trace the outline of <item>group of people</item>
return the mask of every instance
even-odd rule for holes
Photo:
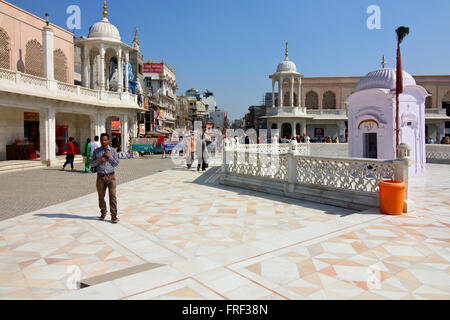
[[[185,135],[184,140],[184,149],[183,151],[185,156],[187,168],[190,169],[192,168],[192,164],[195,162],[195,158],[197,158],[197,171],[204,171],[208,168],[210,160],[210,148],[212,144],[211,138],[206,134],[202,134],[201,138],[194,133],[190,133]]]
[[[448,136],[446,136],[441,138],[440,144],[450,144],[450,137]],[[435,143],[432,137],[429,137],[426,142],[428,144],[435,144]]]
[[[95,150],[100,147],[99,138],[97,135],[92,143],[90,138],[87,139],[86,143],[83,147],[82,152],[83,157],[85,166],[85,171],[87,174],[90,170],[90,164],[92,156]],[[61,169],[64,171],[66,166],[70,163],[72,171],[74,170],[74,165],[75,151],[73,141],[74,143],[74,138],[70,136],[67,146],[67,150],[66,161]]]

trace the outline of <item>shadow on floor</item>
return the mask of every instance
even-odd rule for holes
[[[80,220],[97,221],[103,221],[96,217],[87,217],[70,214],[56,213],[55,214],[39,213],[40,214],[35,214],[32,216],[40,217],[44,217],[54,219],[54,218],[65,219],[76,219]],[[105,219],[104,222],[109,222],[109,221]]]
[[[299,206],[311,209],[322,210],[326,214],[337,215],[341,217],[356,213],[360,213],[362,211],[333,206],[314,202],[303,201],[271,194],[227,186],[219,184],[220,174],[221,167],[212,167],[192,182],[186,182],[204,186],[213,187],[223,191],[234,192],[242,196],[254,196],[269,200],[281,202],[287,204]]]

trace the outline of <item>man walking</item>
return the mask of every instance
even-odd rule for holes
[[[90,151],[90,156],[91,154],[91,158],[94,152],[97,148],[100,148],[99,137],[97,136],[96,135],[93,142],[91,142]]]
[[[69,138],[69,142],[67,142],[67,152],[66,161],[63,166],[62,169],[64,172],[66,165],[70,164],[71,166],[71,170],[74,171],[74,163],[75,151],[73,143],[74,139],[75,138],[71,137]]]
[[[98,193],[99,201],[99,205],[101,212],[100,220],[104,220],[106,218],[107,210],[105,199],[105,193],[107,188],[109,192],[109,198],[111,218],[111,222],[115,224],[119,222],[117,215],[116,182],[114,168],[118,166],[119,162],[118,156],[116,150],[109,145],[109,135],[105,133],[101,135],[101,147],[96,149],[92,154],[91,167],[95,168],[98,175],[97,178],[96,186]]]

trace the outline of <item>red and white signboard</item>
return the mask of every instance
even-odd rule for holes
[[[146,73],[163,73],[164,71],[164,67],[162,63],[144,63],[144,68],[143,72]]]

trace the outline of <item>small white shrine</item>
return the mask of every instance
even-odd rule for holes
[[[349,148],[349,156],[357,158],[368,158],[392,160],[396,158],[396,136],[395,132],[396,126],[396,69],[390,68],[385,68],[383,63],[383,68],[370,73],[360,80],[354,92],[346,101],[348,108]],[[425,129],[425,99],[429,95],[423,87],[417,85],[413,77],[403,70],[404,93],[399,96],[400,105],[399,109],[400,143],[408,143],[411,147],[411,160],[415,161],[411,169],[411,176],[422,176],[426,174]]]

